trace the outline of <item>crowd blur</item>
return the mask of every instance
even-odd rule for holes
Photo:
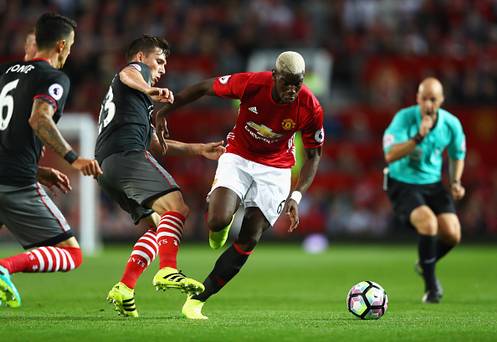
[[[301,233],[322,232],[332,235],[368,236],[380,238],[404,231],[392,217],[391,207],[382,189],[382,170],[384,166],[381,143],[381,135],[395,112],[403,106],[414,104],[417,84],[424,77],[430,75],[440,78],[445,88],[447,108],[462,120],[468,139],[468,154],[463,183],[467,188],[467,196],[458,206],[464,236],[469,237],[497,237],[497,156],[495,152],[497,123],[497,0],[305,0],[223,0],[211,1],[189,0],[106,0],[0,0],[0,63],[23,57],[23,39],[41,13],[51,9],[73,18],[78,22],[76,41],[65,70],[73,82],[66,112],[88,112],[97,118],[101,101],[113,76],[124,63],[124,49],[129,42],[143,33],[163,36],[171,43],[172,52],[162,84],[177,92],[185,86],[203,78],[246,70],[250,55],[262,49],[324,49],[332,56],[331,91],[320,98],[325,107],[325,128],[327,139],[319,172],[315,183],[301,204]],[[210,141],[224,137],[234,123],[234,108],[217,101],[204,101],[170,118],[170,131],[173,138],[189,141]],[[174,157],[165,159],[166,166],[182,187],[192,213],[188,223],[191,236],[205,236],[204,212],[205,200],[215,168],[215,163],[197,158]],[[102,194],[99,223],[106,238],[129,237],[131,223],[121,211]],[[73,200],[61,202],[62,210],[69,215],[79,216]],[[286,220],[280,220],[271,234],[286,239]]]

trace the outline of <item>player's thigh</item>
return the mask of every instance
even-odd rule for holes
[[[168,211],[174,211],[180,213],[185,217],[187,217],[189,213],[189,209],[185,202],[181,192],[178,189],[171,192],[161,195],[160,197],[151,199],[146,205],[147,207],[151,207],[157,214],[162,215]]]
[[[232,216],[236,211],[241,201],[245,196],[253,181],[251,174],[250,165],[251,162],[237,155],[230,153],[225,153],[219,158],[218,165],[214,178],[211,190],[208,195],[209,209],[209,218],[219,217],[223,217],[230,220]]]
[[[40,246],[56,245],[64,241],[71,245],[74,234],[64,216],[39,184],[34,184],[29,186],[21,187],[7,193],[2,204],[2,221],[25,249]]]
[[[447,243],[451,245],[455,245],[459,243],[461,239],[461,227],[460,222],[456,214],[452,213],[445,213],[437,215],[438,227],[438,234],[440,239]]]
[[[231,222],[233,216],[240,204],[240,199],[236,193],[230,189],[225,187],[217,187],[210,193],[208,201],[208,222],[209,226],[225,226]]]
[[[289,194],[291,186],[291,170],[289,169],[276,168],[258,164],[253,167],[254,172],[253,176],[254,180],[244,200],[244,204],[245,208],[258,207],[272,227],[280,215],[284,207],[285,202]]]
[[[80,247],[78,242],[76,238],[74,237],[70,237],[70,238],[61,242],[56,244],[55,246],[60,247],[71,247],[78,248]]]
[[[423,206],[426,206],[427,204],[418,186],[401,182],[389,177],[388,179],[387,194],[392,204],[395,216],[405,225],[410,227],[416,229],[411,219],[411,215],[414,210]]]
[[[245,212],[238,237],[236,241],[244,250],[248,251],[253,249],[256,245],[262,236],[265,231],[272,226],[260,209],[256,207],[246,208]]]
[[[135,223],[153,212],[152,207],[155,201],[163,196],[174,192],[178,192],[179,188],[172,177],[148,152],[142,151],[129,151],[131,152],[117,153],[106,158],[102,164],[103,174],[97,178],[98,182],[109,196],[117,202],[126,211],[131,215]],[[156,205],[159,209],[158,213],[162,215],[164,211],[164,205],[172,200],[167,200],[161,205]],[[183,204],[182,197],[177,195],[168,197],[175,199]]]
[[[445,188],[441,182],[431,185],[428,189],[425,195],[426,200],[428,205],[433,211],[437,215],[448,213],[456,214],[455,204],[453,199],[449,191]]]
[[[224,153],[219,159],[211,190],[208,195],[208,199],[210,202],[210,195],[218,188],[225,188],[229,189],[237,195],[241,199],[243,199],[253,180],[251,175],[250,164],[251,162],[237,155],[230,153]]]

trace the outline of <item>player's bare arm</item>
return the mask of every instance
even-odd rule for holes
[[[463,198],[465,194],[465,189],[462,185],[461,180],[463,172],[464,166],[464,160],[455,160],[449,157],[449,170],[450,186],[450,190],[452,195],[455,200],[459,200]]]
[[[402,143],[392,145],[391,149],[385,154],[385,160],[387,163],[391,163],[400,159],[410,154],[415,148],[418,143],[420,143],[429,132],[433,126],[434,122],[434,118],[429,115],[425,115],[422,119],[418,134],[414,137]]]
[[[291,232],[297,228],[299,224],[299,218],[298,205],[302,195],[311,185],[316,174],[319,164],[322,152],[322,147],[318,147],[316,148],[307,148],[304,150],[305,160],[301,170],[298,182],[294,192],[292,194],[287,200],[285,206],[285,213],[290,217],[290,226],[288,231]]]
[[[52,118],[55,112],[52,104],[40,99],[35,99],[33,105],[32,112],[29,123],[35,133],[45,145],[47,145],[55,151],[59,155],[63,157],[71,150],[71,146],[66,141],[61,134]]]
[[[166,88],[158,88],[149,86],[147,82],[143,78],[140,72],[133,67],[128,66],[119,73],[119,77],[122,83],[133,89],[137,90],[149,96],[153,101],[165,103],[174,103],[174,97],[173,92]]]
[[[208,159],[214,160],[218,160],[221,155],[225,152],[224,141],[213,142],[207,143],[185,143],[173,140],[167,139],[165,141],[168,147],[169,154],[178,155],[202,156]]]
[[[169,132],[167,128],[167,124],[166,115],[170,112],[178,108],[194,101],[205,95],[214,96],[215,94],[212,88],[215,79],[211,78],[188,87],[176,94],[173,103],[168,103],[159,110],[156,115],[156,127],[159,140],[164,149],[166,144],[165,140],[169,137]]]
[[[37,178],[38,182],[50,189],[52,192],[54,187],[58,188],[61,192],[66,193],[72,190],[69,178],[63,173],[58,170],[48,167],[39,166],[37,173]]]
[[[53,105],[41,99],[35,99],[33,103],[32,112],[29,119],[29,123],[35,133],[45,145],[49,146],[52,149],[60,156],[64,158],[73,150],[64,138],[53,121],[54,109]],[[89,159],[81,158],[74,154],[74,160],[71,160],[71,165],[85,175],[99,176],[102,172],[97,161]]]

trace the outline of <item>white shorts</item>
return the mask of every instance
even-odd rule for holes
[[[209,194],[215,189],[219,187],[225,187],[235,192],[241,200],[245,208],[254,207],[258,207],[272,226],[275,223],[282,211],[286,200],[289,194],[291,186],[291,168],[278,168],[265,165],[248,160],[232,153],[224,153],[219,159],[217,169],[211,190]]]

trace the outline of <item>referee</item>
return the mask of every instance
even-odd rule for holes
[[[428,77],[420,83],[417,94],[417,105],[405,108],[397,112],[384,134],[383,141],[385,159],[388,164],[385,181],[386,189],[396,215],[402,222],[407,222],[415,229],[419,236],[418,252],[419,258],[416,269],[424,279],[425,293],[421,300],[425,303],[439,303],[443,294],[443,290],[435,275],[435,264],[461,240],[461,230],[460,223],[455,211],[454,200],[459,200],[464,196],[465,190],[461,183],[466,150],[465,137],[461,123],[454,115],[440,108],[444,100],[443,88],[438,79]],[[448,190],[441,182],[443,152],[448,149],[450,184]]]

